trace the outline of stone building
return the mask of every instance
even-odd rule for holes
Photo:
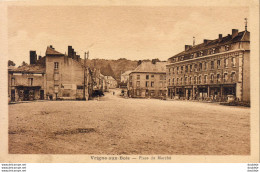
[[[196,45],[185,45],[185,50],[182,52],[168,59],[170,64],[167,67],[167,79],[168,97],[174,99],[189,99],[207,100],[222,101],[233,100],[235,99],[241,101],[250,102],[250,34],[247,30],[240,32],[236,29],[232,29],[232,33],[224,37],[220,33],[218,38],[213,40],[207,40],[205,39],[203,43]]]
[[[117,87],[118,84],[116,78],[115,80],[112,76],[104,76],[104,78],[106,82],[106,90],[118,88]]]
[[[56,99],[88,99],[89,94],[92,90],[89,83],[93,80],[89,76],[89,70],[87,70],[81,62],[80,58],[74,51],[71,46],[68,46],[68,55],[63,54],[57,51],[51,46],[47,47],[46,54],[46,93],[48,97]],[[84,78],[85,80],[85,98],[84,95]]]
[[[129,74],[128,91],[128,93],[129,97],[140,98],[165,98],[166,96],[167,91],[166,78],[166,66],[167,62],[158,62],[144,61],[133,71]]]

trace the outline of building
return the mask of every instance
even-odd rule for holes
[[[115,79],[111,76],[104,76],[106,83],[106,90],[113,89],[117,88],[117,84],[118,84],[116,80],[117,79]]]
[[[90,68],[84,66],[80,58],[71,46],[68,46],[68,55],[61,53],[57,51],[51,46],[47,47],[45,57],[40,57],[37,61],[37,56],[35,51],[30,51],[30,65],[14,68],[13,67],[8,69],[8,91],[9,97],[11,101],[17,101],[45,99],[57,100],[60,99],[67,99],[71,100],[78,99],[88,99],[92,95],[93,91],[93,87],[96,86],[95,90],[96,89],[101,89],[103,81],[100,81],[98,75],[95,69],[91,70]]]
[[[46,89],[45,81],[45,77],[46,77],[44,68],[40,66],[36,66],[32,65],[34,66],[25,66],[17,68],[13,68],[8,70],[8,94],[11,102],[12,101],[24,101],[37,100],[41,99],[41,100],[45,99],[45,87]]]
[[[224,37],[220,33],[218,38],[213,40],[207,40],[205,39],[203,43],[196,45],[185,45],[185,50],[182,52],[168,59],[170,64],[167,67],[167,79],[168,97],[174,99],[203,100],[226,101],[235,99],[241,101],[250,102],[250,34],[247,30],[240,32],[236,29],[232,29],[232,33]]]
[[[68,55],[63,54],[57,51],[51,46],[48,46],[46,52],[46,93],[48,97],[56,99],[87,99],[91,93],[93,89],[89,87],[93,86],[93,84],[88,84],[93,82],[90,74],[90,70],[87,70],[81,62],[80,58],[71,46],[68,46]]]
[[[138,98],[162,98],[166,97],[167,90],[166,79],[166,66],[167,62],[158,62],[144,61],[133,71],[129,74],[128,91],[128,93],[129,97]]]

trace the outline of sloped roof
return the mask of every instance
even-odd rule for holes
[[[46,51],[46,55],[56,55],[60,56],[65,55],[61,53],[50,47],[47,47]]]
[[[130,73],[135,72],[147,72],[154,73],[159,72],[159,73],[163,72],[164,73],[166,72],[166,68],[167,62],[157,62],[154,64],[150,61],[146,61],[148,62],[143,62],[133,71]]]
[[[11,69],[10,69],[7,71],[14,72],[19,72],[24,73],[22,72],[28,73],[26,72],[31,73],[45,73],[45,68],[43,66],[39,65],[25,65],[27,66],[22,66],[17,68]]]
[[[130,71],[126,71],[120,75],[128,75],[133,71],[128,70]]]
[[[207,48],[211,48],[219,46],[228,44],[233,43],[240,41],[249,41],[248,36],[244,36],[247,35],[249,35],[250,32],[246,31],[241,31],[243,32],[239,32],[233,39],[232,36],[230,34],[224,37],[222,37],[222,39],[208,40],[207,43],[203,43],[196,45],[192,46],[192,47],[185,51],[183,51],[169,58],[171,59],[175,57],[185,55],[187,54],[196,52],[207,49]]]

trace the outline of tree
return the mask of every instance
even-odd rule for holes
[[[8,66],[15,66],[16,65],[12,60],[8,60]]]

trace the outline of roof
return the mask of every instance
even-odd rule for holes
[[[188,50],[184,51],[181,52],[175,55],[170,58],[171,59],[175,57],[185,55],[191,53],[193,53],[210,48],[216,47],[219,46],[224,45],[241,41],[249,41],[249,36],[248,38],[249,33],[251,32],[245,31],[241,31],[243,32],[239,32],[233,39],[232,36],[230,34],[220,39],[219,38],[214,40],[206,40],[208,41],[197,45],[191,46]],[[247,36],[245,36],[246,34]]]
[[[130,71],[126,71],[120,75],[128,75],[133,71],[128,70]]]
[[[154,64],[150,61],[145,61],[143,62],[133,71],[131,73],[141,72],[154,73],[164,73],[166,72],[166,68],[167,62],[157,62]]]
[[[46,51],[46,55],[56,55],[60,56],[65,55],[57,51],[53,48],[49,47],[47,47]]]
[[[21,66],[17,68],[9,69],[8,70],[9,72],[13,72],[26,73],[45,73],[45,68],[43,66],[39,65],[28,65],[24,66]]]

